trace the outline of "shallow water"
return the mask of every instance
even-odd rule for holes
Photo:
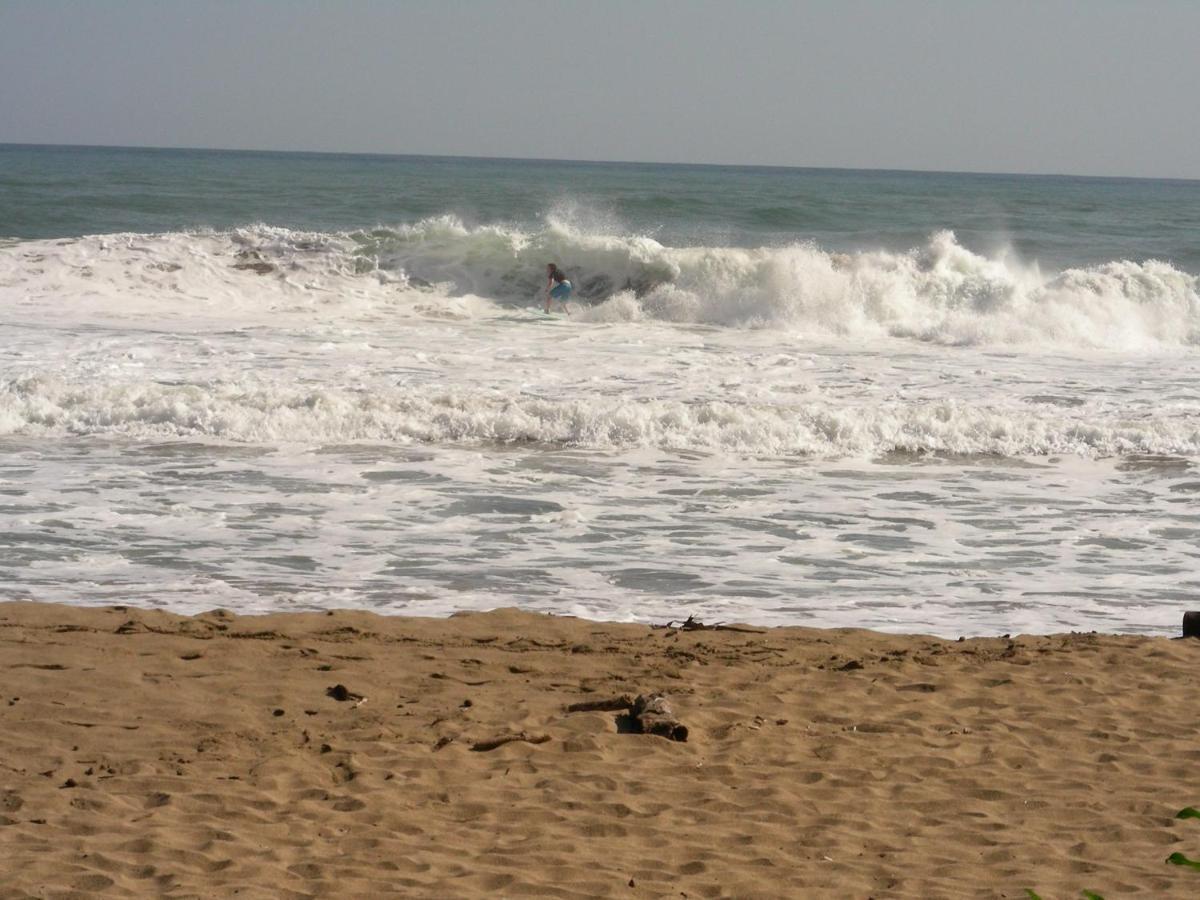
[[[53,449],[12,440],[4,443],[0,511],[6,519],[0,595],[80,603],[132,602],[188,612],[220,606],[252,612],[354,606],[427,615],[506,604],[600,618],[663,621],[691,614],[710,620],[934,631],[941,634],[1088,629],[1154,632],[1169,628],[1200,585],[1196,562],[1200,554],[1199,474],[1183,460],[1127,461],[884,460],[829,463],[795,460],[729,461],[648,451],[605,452],[519,447],[407,449],[375,444],[264,451],[218,445],[67,441]]]

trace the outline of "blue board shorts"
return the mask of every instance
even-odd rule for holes
[[[569,281],[564,281],[556,284],[550,292],[550,297],[560,301],[565,301],[570,295],[573,287]]]

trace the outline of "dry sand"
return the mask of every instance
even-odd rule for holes
[[[9,603],[0,609],[0,897],[133,896],[194,897],[1024,897],[1027,886],[1047,898],[1079,897],[1083,888],[1113,897],[1200,897],[1200,872],[1165,864],[1172,851],[1200,857],[1200,822],[1173,819],[1180,807],[1200,803],[1200,733],[1192,704],[1200,641],[1085,635],[954,641],[846,630],[674,631],[501,611],[442,620],[386,618],[360,612],[241,617],[218,612],[190,618],[155,612]],[[617,731],[613,712],[564,713],[564,704],[629,692],[665,691],[691,733],[687,744]],[[550,739],[473,752],[471,742],[521,729]],[[338,701],[325,692],[338,683],[367,699]]]

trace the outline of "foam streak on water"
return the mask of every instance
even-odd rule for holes
[[[0,597],[260,611],[351,605],[425,614],[508,605],[618,619],[700,618],[965,633],[1075,629],[1167,630],[1196,590],[1200,437],[1200,303],[1196,277],[1166,262],[1118,260],[1059,272],[967,250],[945,231],[907,252],[832,253],[812,244],[668,247],[644,236],[579,229],[552,219],[534,231],[438,218],[403,227],[332,233],[269,228],[10,242],[0,254]],[[543,319],[531,311],[546,258],[562,260],[579,288],[570,318]]]

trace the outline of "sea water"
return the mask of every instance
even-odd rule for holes
[[[617,620],[698,619],[963,634],[1073,630],[1170,632],[1200,591],[1200,182],[368,156],[0,146],[0,598],[246,612],[354,607],[429,616],[504,606]],[[562,265],[577,288],[566,315],[537,315],[548,261]]]

